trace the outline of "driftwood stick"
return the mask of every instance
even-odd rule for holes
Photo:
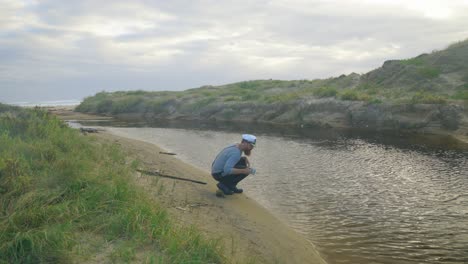
[[[93,128],[81,127],[80,130],[82,133],[98,133],[99,130],[95,128]]]
[[[171,155],[176,155],[176,153],[166,152],[159,152],[160,154]]]
[[[162,174],[158,172],[154,171],[149,171],[138,169],[137,170],[137,171],[148,175],[161,177],[174,179],[179,180],[192,182],[200,184],[208,184],[205,182],[199,181],[185,178],[173,176],[171,175]]]

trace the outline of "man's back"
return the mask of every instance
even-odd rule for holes
[[[239,160],[240,160],[241,156],[241,151],[237,146],[236,144],[229,146],[224,149],[218,154],[216,158],[213,162],[211,172],[214,173],[218,173],[222,172],[224,176],[231,173],[232,169]]]

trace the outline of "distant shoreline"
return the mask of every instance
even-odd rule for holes
[[[12,102],[4,103],[6,104],[23,107],[36,107],[34,106],[43,107],[60,107],[69,106],[74,108],[75,107],[79,105],[82,101],[83,100],[71,99],[69,100],[58,100],[46,101],[32,102],[26,101]]]

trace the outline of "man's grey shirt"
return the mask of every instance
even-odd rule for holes
[[[218,154],[216,158],[213,162],[211,170],[212,173],[218,173],[222,172],[222,176],[225,176],[231,174],[233,168],[240,159],[242,153],[240,149],[238,148],[236,144],[229,146],[224,149]]]

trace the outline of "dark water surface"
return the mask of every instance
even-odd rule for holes
[[[213,159],[219,151],[228,144],[239,142],[241,133],[254,131],[258,137],[258,143],[250,159],[258,174],[249,177],[241,183],[248,196],[252,197],[314,243],[328,263],[468,263],[468,151],[457,148],[458,144],[442,138],[427,138],[396,135],[345,133],[336,131],[300,130],[284,130],[268,128],[226,127],[169,128],[147,127],[143,124],[132,124],[139,127],[121,127],[128,124],[114,124],[105,128],[116,134],[156,144],[169,151],[177,153],[179,158],[208,171]]]

